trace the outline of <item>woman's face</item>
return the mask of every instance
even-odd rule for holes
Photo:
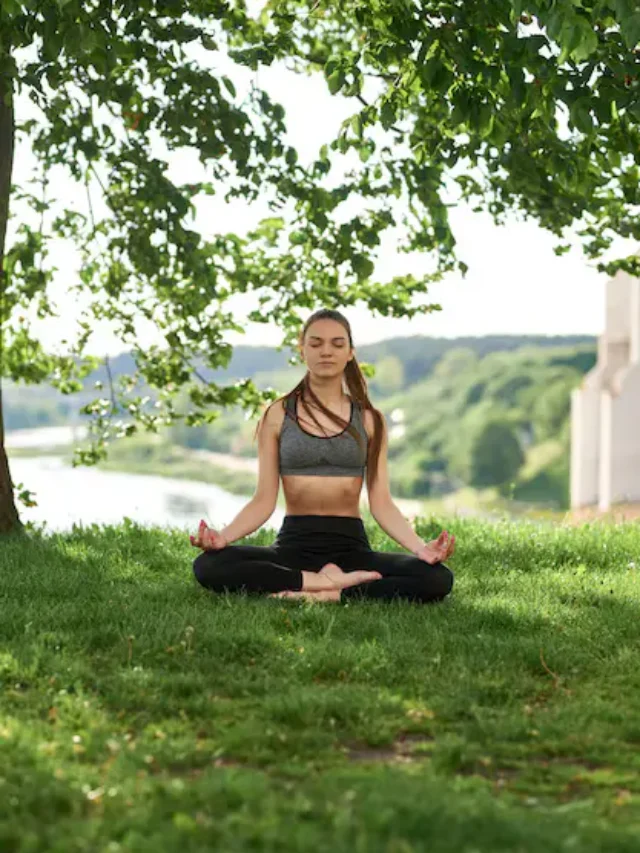
[[[338,321],[326,318],[315,321],[309,326],[305,335],[301,351],[302,356],[310,372],[320,377],[329,377],[342,374],[347,364],[353,357],[355,351],[350,348],[348,332]]]

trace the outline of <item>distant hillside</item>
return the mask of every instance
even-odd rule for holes
[[[408,337],[400,337],[355,347],[359,360],[380,366],[380,375],[369,382],[372,398],[380,400],[393,393],[397,393],[429,378],[438,362],[452,350],[469,349],[480,359],[491,353],[514,351],[527,347],[535,349],[548,348],[577,348],[571,366],[583,374],[595,360],[597,337],[588,335],[548,336],[496,335],[450,339],[416,335]],[[94,382],[108,383],[107,368],[103,365],[87,378],[83,392],[66,396],[47,385],[31,386],[4,383],[3,394],[5,429],[13,429],[63,424],[77,417],[79,408],[97,395]],[[279,351],[274,347],[237,345],[234,349],[228,368],[210,369],[200,363],[199,370],[208,380],[223,384],[251,376],[261,389],[269,386],[286,389],[295,383],[303,368],[289,365],[290,349]],[[119,376],[133,374],[136,365],[130,353],[123,353],[110,359],[110,370],[115,382]]]
[[[492,335],[480,337],[461,337],[453,339],[415,335],[408,337],[399,337],[355,347],[359,361],[374,363],[390,355],[397,356],[404,365],[405,388],[430,374],[434,366],[450,349],[471,348],[480,359],[491,352],[518,350],[525,346],[540,347],[571,347],[583,344],[596,346],[597,338],[591,335],[550,336]],[[235,347],[228,368],[211,369],[199,363],[199,370],[207,379],[221,383],[253,376],[258,372],[272,372],[292,369],[287,360],[293,353],[288,349],[279,351],[272,347],[239,345]],[[124,353],[109,360],[113,377],[134,372],[135,366],[131,354]],[[106,369],[102,367],[88,377],[87,382],[107,381]]]

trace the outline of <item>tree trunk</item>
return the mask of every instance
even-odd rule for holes
[[[5,244],[9,211],[9,201],[11,186],[15,129],[11,79],[0,76],[0,534],[22,531],[23,527],[20,521],[14,499],[12,481],[4,445],[4,425],[2,409],[2,363],[4,340],[4,296],[6,290],[6,280],[4,270],[4,260]]]

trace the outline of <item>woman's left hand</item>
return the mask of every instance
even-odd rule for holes
[[[448,531],[444,530],[437,539],[429,541],[419,548],[415,553],[417,557],[431,564],[442,562],[453,554],[455,549],[455,535],[449,536]]]

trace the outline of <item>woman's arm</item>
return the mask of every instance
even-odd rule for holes
[[[258,429],[258,476],[255,492],[251,500],[221,532],[229,543],[245,536],[262,526],[272,514],[275,509],[279,488],[279,460],[278,439],[283,417],[283,408],[271,404],[263,414]]]
[[[391,498],[388,503],[376,507],[375,511],[371,509],[372,515],[381,528],[393,539],[408,550],[415,554],[425,543],[423,539],[416,534],[409,522],[402,514]]]
[[[377,475],[373,484],[372,472],[367,470],[367,487],[369,506],[372,515],[381,528],[393,539],[408,550],[415,554],[425,543],[415,532],[408,521],[402,514],[394,502],[390,492],[388,469],[388,432],[384,415],[383,418],[383,432],[377,470]],[[373,429],[373,418],[371,418],[371,429]]]
[[[246,505],[225,528],[219,532],[225,537],[228,544],[236,540],[248,535],[258,529],[266,522],[273,512],[273,507],[263,500],[253,497]]]

